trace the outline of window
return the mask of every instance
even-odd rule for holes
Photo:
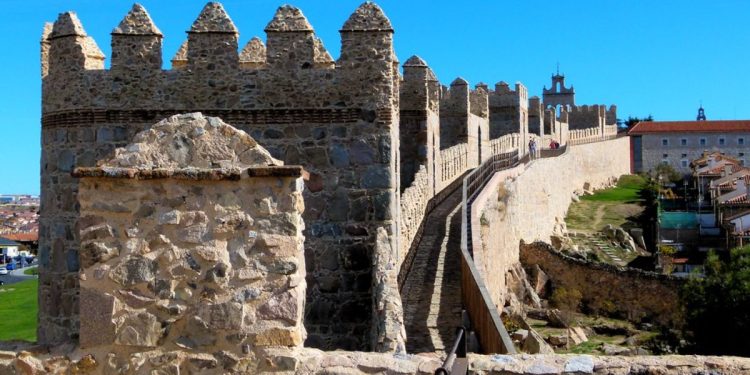
[[[662,146],[668,146],[669,142],[668,143],[668,139],[664,138],[662,140]]]
[[[719,145],[721,146],[725,145],[726,141],[724,137],[720,137],[719,140]]]
[[[668,158],[668,154],[663,154],[663,159],[667,159]]]
[[[744,157],[745,155],[745,153],[743,152],[741,152],[737,155],[740,157]]]
[[[662,162],[662,164],[669,165],[669,161],[667,160],[662,160],[661,164]]]
[[[738,145],[743,145],[745,144],[744,140],[745,141],[743,137],[739,137],[737,140]]]
[[[681,165],[683,168],[687,168],[688,166],[688,160],[683,160],[685,159],[681,160]]]
[[[687,146],[687,140],[686,138],[682,138],[681,141],[681,146]]]
[[[686,153],[682,153],[684,154],[681,154],[681,158],[687,158],[687,154]]]
[[[707,138],[700,138],[699,142],[701,146],[705,146],[707,142],[706,139]]]

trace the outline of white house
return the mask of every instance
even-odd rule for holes
[[[19,250],[20,244],[6,238],[0,237],[0,258],[10,257],[14,257],[19,255]]]

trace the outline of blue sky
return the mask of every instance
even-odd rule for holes
[[[491,85],[502,80],[512,83],[520,81],[529,88],[530,95],[540,95],[559,61],[561,71],[577,89],[577,104],[617,104],[619,117],[653,115],[656,120],[693,120],[701,100],[709,119],[750,119],[749,95],[750,81],[750,32],[747,21],[750,10],[750,1],[668,1],[514,1],[380,0],[379,3],[394,24],[396,53],[402,62],[415,53],[424,58],[444,84],[461,75],[473,85],[481,80]],[[93,36],[106,56],[110,51],[110,33],[131,7],[132,2],[116,0],[82,0],[78,1],[34,0],[15,2],[0,0],[6,10],[0,14],[0,36],[4,50],[0,65],[0,111],[4,139],[0,160],[3,178],[0,193],[39,193],[40,109],[39,41],[44,21],[53,21],[59,12],[75,10],[89,35]],[[143,4],[164,34],[165,65],[186,37],[185,33],[206,1],[142,0]],[[291,3],[302,9],[334,58],[338,57],[339,45],[338,29],[362,0],[299,0]],[[263,29],[283,0],[225,0],[223,4],[239,29],[241,46],[255,35],[264,36]]]

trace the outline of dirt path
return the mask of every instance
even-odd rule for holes
[[[600,204],[602,205],[598,205],[593,219],[592,227],[590,228],[591,232],[597,232],[602,226],[603,228],[602,221],[603,220],[605,213],[605,209],[606,205],[604,204]]]

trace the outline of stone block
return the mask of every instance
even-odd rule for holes
[[[349,151],[350,160],[353,164],[360,165],[368,165],[372,164],[375,160],[375,150],[368,144],[363,140],[356,140],[351,143]]]
[[[348,149],[344,145],[336,143],[331,146],[329,152],[330,161],[333,166],[338,168],[349,167],[350,159]]]
[[[79,343],[83,349],[92,347],[112,344],[115,339],[115,324],[113,320],[116,305],[114,296],[102,292],[87,288],[81,288],[79,297],[80,309],[80,320],[86,323],[80,326]]]
[[[271,346],[302,346],[303,340],[301,333],[298,328],[285,329],[283,328],[272,328],[257,334],[255,338],[255,345],[260,347]]]
[[[361,180],[361,187],[367,189],[375,189],[380,188],[385,189],[391,187],[391,174],[388,168],[385,166],[374,165],[367,168],[363,174]]]
[[[158,263],[154,261],[141,257],[133,257],[122,263],[113,269],[109,277],[114,281],[124,286],[131,286],[142,283],[146,283],[152,281],[154,278],[158,269]]]
[[[163,333],[162,327],[156,316],[144,311],[137,312],[129,312],[123,315],[116,320],[117,327],[114,343],[119,345],[143,347],[156,347]]]
[[[83,268],[87,268],[99,262],[105,262],[110,259],[119,255],[119,250],[116,246],[98,242],[91,241],[82,243],[81,250],[79,256],[80,264]]]
[[[302,295],[301,295],[296,288],[274,295],[264,304],[259,307],[257,311],[257,318],[267,320],[280,320],[292,324],[299,324],[301,316],[301,307],[303,303]]]
[[[198,315],[207,325],[208,329],[237,330],[241,328],[244,316],[244,308],[242,304],[234,302],[226,302],[224,303],[201,305]]]
[[[57,169],[62,172],[68,173],[72,171],[76,161],[76,157],[72,150],[64,150],[59,153],[56,161]]]

